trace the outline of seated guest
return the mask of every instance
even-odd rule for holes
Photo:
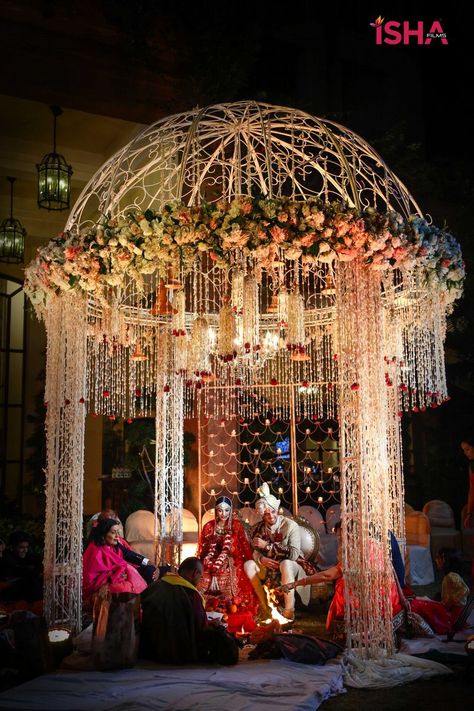
[[[183,664],[202,662],[219,663],[223,665],[235,664],[238,660],[238,647],[234,639],[221,627],[213,626],[208,622],[201,595],[198,591],[197,586],[203,574],[203,566],[199,558],[192,557],[184,560],[179,567],[178,574],[168,573],[148,588],[142,596],[142,611],[141,654],[160,663]]]
[[[86,602],[90,601],[93,594],[99,592],[126,592],[139,594],[146,588],[146,584],[133,565],[125,560],[122,551],[118,546],[119,526],[115,519],[103,519],[92,530],[91,539],[83,555],[83,597]]]
[[[118,522],[119,526],[119,536],[123,539],[124,535],[123,525],[116,511],[111,509],[103,509],[103,510],[91,516],[86,523],[86,536],[88,541],[90,540],[90,536],[92,528],[97,525],[99,519],[109,518],[113,518]]]
[[[469,588],[462,576],[464,566],[461,552],[451,548],[443,548],[438,551],[435,561],[436,566],[443,576],[441,587],[441,592],[436,595],[434,600],[407,595],[411,611],[421,615],[437,634],[450,633],[453,629],[453,625],[458,622],[469,595]]]
[[[462,606],[466,603],[469,591],[465,576],[465,568],[461,551],[451,548],[440,548],[435,558],[435,564],[438,571],[442,577],[442,583],[441,592],[436,595],[434,599],[439,600],[447,607]]]
[[[445,547],[439,549],[435,558],[435,564],[438,572],[443,576],[449,575],[451,573],[455,573],[464,578],[465,572],[465,568],[461,551],[453,548]]]
[[[270,493],[268,484],[264,483],[260,488],[261,495],[265,502],[265,507],[262,521],[258,522],[251,530],[252,546],[254,550],[254,560],[249,560],[244,563],[244,569],[254,588],[260,603],[260,614],[269,616],[265,594],[261,583],[276,574],[281,575],[281,582],[285,585],[294,582],[314,570],[311,566],[305,571],[307,564],[302,555],[300,531],[298,524],[294,521],[277,513],[281,502]],[[293,586],[284,593],[285,604],[282,613],[289,621],[294,619],[295,594]],[[302,588],[297,588],[303,603],[307,605],[310,597],[310,591]]]
[[[9,537],[9,547],[3,553],[1,560],[1,578],[8,583],[2,595],[4,600],[25,600],[30,602],[41,600],[43,596],[42,562],[30,549],[31,540],[29,535],[21,531],[16,531]]]
[[[326,621],[326,628],[331,631],[338,637],[343,637],[344,620],[345,616],[345,596],[343,572],[341,561],[341,521],[338,521],[333,529],[339,539],[338,554],[338,560],[337,564],[323,571],[317,572],[309,576],[299,580],[296,584],[306,586],[326,582],[335,582],[335,592],[328,613]],[[397,586],[394,578],[391,586],[390,599],[392,610],[392,617],[402,610],[402,606]],[[283,591],[294,589],[295,583],[290,583],[282,586]]]
[[[160,567],[158,571],[154,565],[150,563],[149,559],[133,550],[121,533],[122,529],[121,525],[113,510],[107,509],[99,513],[94,519],[91,526],[88,541],[92,540],[92,532],[99,522],[109,519],[114,519],[119,525],[119,529],[116,546],[120,550],[125,561],[135,566],[148,585],[169,569],[169,566]]]

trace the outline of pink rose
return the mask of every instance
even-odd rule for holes
[[[312,245],[316,240],[316,234],[314,233],[305,233],[299,240],[300,245],[304,247],[311,247]]]
[[[397,260],[398,261],[404,258],[406,254],[406,249],[403,247],[398,247],[393,250],[393,258]]]
[[[67,247],[65,250],[65,255],[66,259],[71,260],[71,261],[75,259],[76,255],[81,251],[81,247]]]
[[[275,225],[271,228],[270,233],[272,235],[273,241],[274,243],[279,244],[286,240],[288,235],[286,230]]]
[[[350,227],[349,224],[345,223],[346,222],[342,222],[337,225],[336,230],[336,235],[339,237],[343,237],[348,231]]]
[[[336,247],[336,250],[341,261],[349,261],[357,257],[358,252],[356,248],[340,247]]]
[[[189,210],[185,209],[182,209],[178,211],[177,215],[177,219],[181,222],[186,224],[191,222],[191,214]]]

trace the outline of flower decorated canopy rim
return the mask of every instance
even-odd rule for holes
[[[360,211],[339,202],[325,203],[317,198],[301,201],[279,198],[241,196],[233,200],[187,206],[179,202],[168,202],[159,210],[134,211],[120,217],[106,217],[91,229],[62,233],[38,251],[37,257],[26,269],[25,290],[34,304],[44,308],[51,296],[74,290],[93,294],[100,301],[105,291],[111,287],[123,287],[130,278],[140,284],[146,274],[156,273],[164,277],[169,267],[187,272],[205,252],[220,270],[239,269],[243,260],[270,273],[282,260],[289,263],[300,261],[307,265],[331,264],[359,259],[369,269],[381,271],[417,270],[422,286],[445,292],[447,304],[460,295],[465,274],[460,245],[448,231],[437,228],[418,215],[407,219],[392,211],[381,214],[370,208]]]

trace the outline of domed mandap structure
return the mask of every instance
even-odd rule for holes
[[[325,419],[338,423],[348,646],[369,658],[392,653],[389,530],[404,544],[404,529],[400,429],[401,412],[439,406],[447,397],[443,349],[447,313],[461,292],[464,269],[459,245],[451,234],[428,223],[405,187],[364,140],[343,126],[296,110],[252,102],[239,102],[192,110],[157,122],[113,156],[89,182],[73,209],[64,232],[43,248],[26,270],[25,289],[47,330],[47,491],[45,563],[45,605],[49,622],[81,626],[81,531],[85,414],[89,413],[128,420],[149,415],[156,419],[155,535],[157,559],[178,552],[182,536],[183,480],[183,419],[189,416],[233,425],[233,433],[254,417]],[[239,471],[235,471],[235,487],[244,486]]]

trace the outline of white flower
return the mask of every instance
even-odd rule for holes
[[[339,252],[338,251],[337,256],[339,261],[344,262],[348,262],[353,260],[354,258],[354,256],[350,254],[346,254]]]
[[[98,286],[96,282],[95,281],[84,279],[86,280],[81,280],[81,288],[82,288],[86,291],[90,292],[94,291],[97,287]]]
[[[117,286],[121,285],[123,279],[122,275],[118,274],[108,274],[104,276],[104,281],[105,279],[106,283],[112,286]]]
[[[153,234],[153,230],[149,222],[144,217],[143,219],[139,221],[139,225],[142,231],[145,236],[149,236]]]
[[[335,252],[331,250],[332,251],[321,253],[323,254],[319,253],[317,257],[317,261],[323,263],[331,263],[336,258],[336,254]]]
[[[302,254],[302,250],[297,248],[298,247],[291,247],[285,251],[285,256],[287,259],[294,260],[298,259],[301,255]]]
[[[42,302],[46,302],[47,294],[48,293],[44,291],[40,288],[38,288],[34,291],[28,291],[28,295],[33,305],[38,305],[42,303]]]

